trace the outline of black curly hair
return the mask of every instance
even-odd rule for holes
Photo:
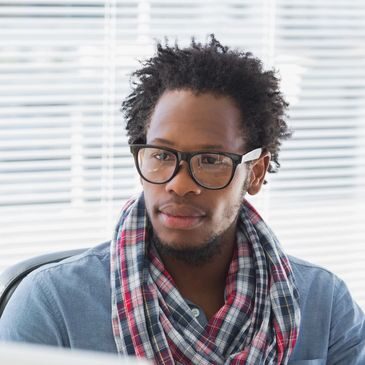
[[[198,94],[203,93],[211,93],[218,96],[227,96],[231,98],[241,111],[242,119],[242,130],[245,136],[247,151],[261,146],[271,153],[271,163],[268,172],[276,172],[279,167],[278,155],[282,140],[289,138],[291,134],[285,121],[285,112],[288,105],[279,89],[279,80],[275,75],[274,71],[264,71],[261,61],[251,54],[230,49],[224,46],[216,39],[214,35],[210,35],[207,44],[199,43],[193,38],[189,47],[181,48],[176,44],[170,47],[165,39],[165,44],[157,43],[157,54],[142,63],[142,68],[136,71],[131,75],[135,78],[132,84],[133,90],[121,105],[126,119],[126,129],[130,144],[146,143],[146,133],[149,121],[155,106],[162,94],[168,90],[188,89]]]

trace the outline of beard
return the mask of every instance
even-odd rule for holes
[[[161,241],[158,236],[154,231],[153,233],[152,240],[159,254],[162,256],[170,257],[183,262],[191,266],[198,266],[203,265],[210,261],[213,257],[220,254],[222,243],[221,245],[223,233],[217,234],[212,236],[206,241],[202,243],[196,247],[189,247],[189,243],[183,244],[179,248],[173,247],[166,242]]]
[[[191,243],[187,242],[179,244],[179,247],[174,247],[167,242],[160,239],[157,232],[151,227],[150,232],[151,232],[150,236],[155,247],[160,255],[163,256],[173,258],[186,264],[192,266],[200,266],[210,262],[213,257],[220,255],[224,241],[225,234],[232,226],[232,224],[236,224],[239,215],[242,202],[247,191],[249,183],[249,179],[247,177],[242,187],[241,200],[226,212],[226,216],[230,217],[234,216],[232,223],[221,232],[213,233],[208,239],[200,243],[191,248]]]

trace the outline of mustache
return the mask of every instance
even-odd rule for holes
[[[172,207],[184,210],[185,208],[189,210],[195,211],[205,215],[207,214],[207,208],[193,202],[189,199],[184,197],[175,197],[177,198],[172,198],[168,199],[155,203],[154,208],[155,211],[158,212],[167,208]]]

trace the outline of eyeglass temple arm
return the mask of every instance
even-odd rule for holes
[[[242,162],[247,162],[258,159],[261,155],[263,150],[263,148],[258,148],[249,152],[243,156]]]

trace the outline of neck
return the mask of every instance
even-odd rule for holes
[[[172,257],[161,252],[160,255],[165,267],[174,280],[176,286],[180,292],[183,298],[188,299],[195,304],[203,308],[208,318],[214,315],[224,304],[224,297],[226,278],[232,258],[236,243],[235,236],[235,230],[231,230],[224,238],[220,244],[220,251],[208,261],[199,265],[194,264],[190,264],[182,260]]]

